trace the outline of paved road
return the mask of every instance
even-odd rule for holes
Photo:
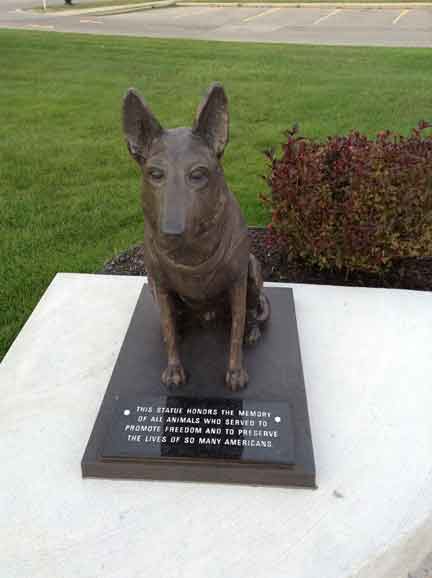
[[[369,8],[357,9],[260,7],[208,7],[200,6],[167,8],[142,12],[108,16],[82,15],[61,15],[51,16],[15,11],[19,7],[33,5],[38,0],[0,0],[0,27],[5,27],[59,31],[158,37],[220,40],[345,45],[402,46],[432,47],[432,8],[397,9],[391,8],[379,9]],[[63,0],[48,0],[50,4],[61,4]]]

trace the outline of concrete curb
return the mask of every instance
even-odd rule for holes
[[[47,10],[43,12],[37,10],[37,13],[52,16],[58,16],[89,15],[111,15],[155,9],[170,7],[176,5],[176,0],[158,0],[154,2],[140,3],[128,5],[110,6],[104,6],[93,8],[72,10],[70,11],[51,11]]]

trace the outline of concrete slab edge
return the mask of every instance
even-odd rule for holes
[[[432,555],[431,548],[432,522],[432,517],[429,517],[414,530],[407,534],[401,532],[402,536],[400,541],[384,551],[373,560],[369,562],[349,578],[369,578],[373,577],[386,578],[430,578],[432,575]]]

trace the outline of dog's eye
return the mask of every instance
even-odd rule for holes
[[[164,174],[163,170],[160,169],[155,167],[152,167],[148,169],[148,174],[150,178],[154,181],[158,182],[162,180],[164,178]]]
[[[191,181],[198,184],[201,183],[205,182],[208,178],[208,170],[204,167],[199,167],[194,169],[190,172],[190,173],[189,177]]]

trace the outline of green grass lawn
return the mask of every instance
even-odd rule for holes
[[[0,357],[2,356],[57,271],[98,272],[105,260],[142,238],[142,221],[139,203],[139,174],[124,145],[120,124],[121,98],[131,84],[139,88],[164,126],[189,125],[204,90],[214,80],[223,81],[231,101],[231,141],[225,156],[226,175],[243,208],[250,224],[265,224],[266,215],[257,198],[266,187],[261,177],[266,171],[263,149],[281,143],[283,131],[297,121],[305,134],[321,138],[356,128],[371,134],[386,127],[406,133],[419,119],[432,117],[430,49],[343,48],[180,41],[14,31],[0,31],[0,67],[2,74],[0,97],[1,132],[0,145],[0,208],[1,230],[0,261]]]

